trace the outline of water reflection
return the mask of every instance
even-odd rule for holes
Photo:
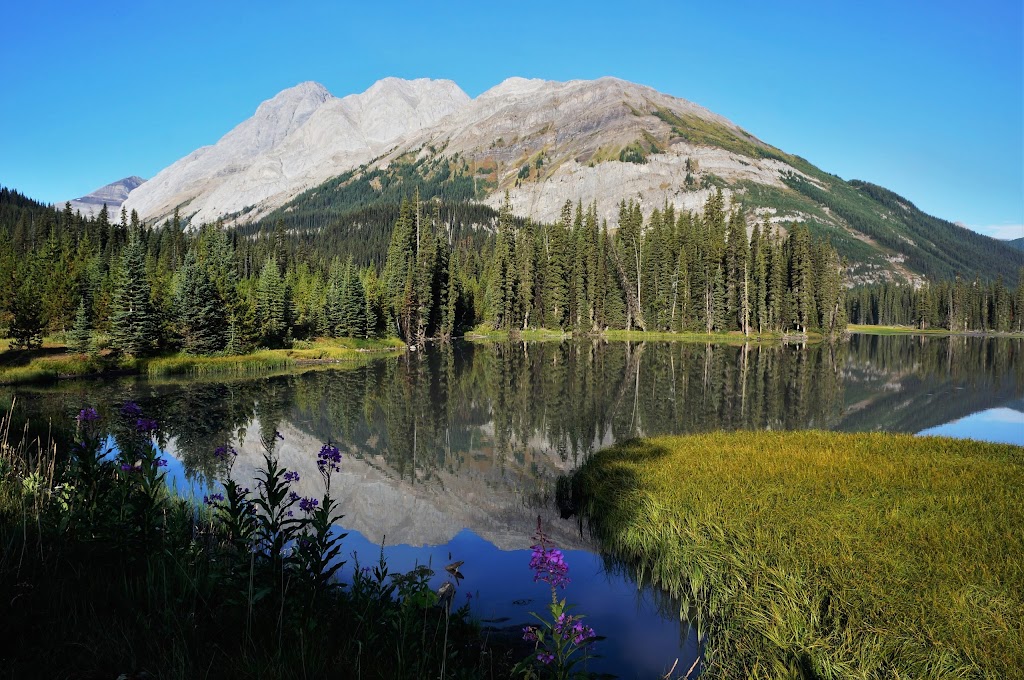
[[[572,521],[561,520],[553,506],[556,479],[601,446],[632,436],[739,428],[873,430],[967,435],[993,426],[989,415],[1020,414],[1024,342],[1006,339],[855,336],[846,344],[810,346],[727,346],[678,343],[516,343],[439,347],[358,367],[247,379],[76,381],[45,389],[8,389],[0,394],[0,406],[8,408],[17,395],[16,416],[29,421],[31,433],[68,440],[78,408],[91,404],[108,414],[130,399],[161,423],[160,444],[180,462],[180,483],[201,484],[222,474],[212,453],[217,446],[231,441],[240,452],[234,472],[239,479],[251,479],[264,449],[281,432],[278,454],[283,464],[300,472],[300,494],[317,493],[315,454],[324,440],[336,441],[347,456],[335,489],[343,489],[347,551],[358,547],[365,563],[385,541],[390,560],[424,560],[452,553],[467,561],[465,588],[480,594],[473,606],[480,616],[521,625],[544,592],[530,582],[526,553],[538,514],[560,545],[568,549],[577,580],[570,595],[608,640],[605,667],[627,676],[654,677],[678,657],[689,668],[696,644],[687,628],[680,627],[674,605],[633,584],[630,575],[608,566]],[[1020,422],[1011,422],[1006,431],[1021,432]],[[115,431],[118,442],[137,435]]]

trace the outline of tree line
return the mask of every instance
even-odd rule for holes
[[[767,223],[749,226],[742,212],[727,212],[720,191],[700,213],[680,212],[668,205],[645,216],[638,202],[621,203],[617,228],[598,222],[596,204],[566,203],[559,221],[543,225],[515,217],[508,199],[499,209],[490,237],[457,232],[439,201],[420,201],[417,195],[401,201],[383,263],[356,262],[340,242],[324,247],[278,222],[274,229],[254,233],[213,224],[188,233],[177,215],[158,227],[143,225],[135,213],[113,220],[105,207],[94,218],[45,206],[8,189],[0,190],[0,325],[19,347],[39,346],[43,334],[64,334],[73,350],[85,352],[103,345],[133,356],[177,350],[192,354],[237,353],[258,347],[283,347],[313,337],[400,337],[410,342],[453,337],[480,325],[507,331],[544,328],[594,333],[609,329],[758,333],[843,330],[847,309],[841,263],[834,249],[799,225],[783,235]]]
[[[897,325],[914,326],[921,329],[942,328],[957,332],[979,331],[984,332],[1024,332],[1024,268],[1020,268],[1016,288],[1010,288],[1000,275],[993,281],[984,282],[979,277],[970,282],[959,277],[952,281],[927,282],[918,286],[892,282],[870,286],[860,286],[847,295],[847,313],[851,322],[859,324]]]

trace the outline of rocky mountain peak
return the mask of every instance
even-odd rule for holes
[[[62,208],[66,203],[70,203],[73,211],[79,211],[85,216],[93,216],[100,212],[103,205],[107,206],[110,221],[115,221],[122,205],[131,193],[147,180],[133,175],[108,184],[84,196],[68,201],[61,202],[55,205],[58,209]]]

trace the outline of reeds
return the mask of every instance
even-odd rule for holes
[[[1024,535],[1024,448],[969,441],[884,434],[843,434],[820,432],[736,432],[630,441],[597,454],[583,466],[576,482],[584,491],[583,509],[606,549],[634,564],[641,576],[671,592],[707,635],[708,677],[913,678],[1018,678],[1024,663]]]

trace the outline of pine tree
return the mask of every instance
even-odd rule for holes
[[[111,344],[113,348],[131,356],[143,356],[153,349],[156,339],[155,323],[150,302],[151,288],[145,262],[145,253],[139,228],[134,228],[122,256],[117,275],[117,281],[112,303],[111,324]],[[133,212],[136,222],[138,216]]]
[[[198,265],[194,253],[189,252],[185,259],[175,297],[179,334],[182,340],[182,348],[185,353],[196,355],[207,355],[222,351],[227,343],[227,324],[224,307],[217,293],[216,288],[205,267]]]
[[[73,351],[79,353],[85,353],[89,351],[92,338],[92,331],[85,297],[83,296],[80,301],[76,314],[74,323],[68,335],[69,348]]]
[[[11,302],[11,310],[12,318],[9,330],[9,334],[12,340],[11,347],[17,349],[36,349],[41,347],[44,325],[37,294],[27,278],[18,287],[14,298]]]
[[[367,324],[366,309],[366,297],[364,288],[357,269],[350,262],[346,268],[346,281],[343,289],[341,301],[341,334],[348,337],[365,337]]]
[[[287,302],[285,285],[279,273],[277,260],[273,257],[267,257],[256,283],[254,312],[255,310],[255,328],[260,344],[267,347],[277,347],[284,343],[287,331]]]

